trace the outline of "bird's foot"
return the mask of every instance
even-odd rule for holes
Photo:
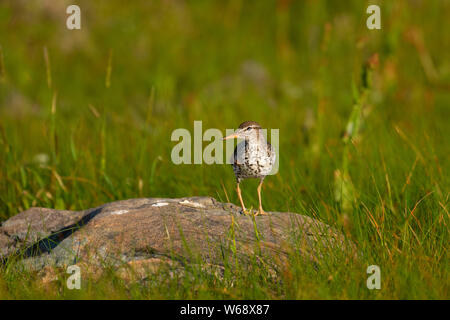
[[[262,215],[268,215],[267,211],[266,213],[261,207],[255,214],[255,216]]]

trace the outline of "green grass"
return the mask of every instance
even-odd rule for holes
[[[382,30],[372,32],[365,27],[367,2],[361,1],[162,1],[140,1],[125,7],[118,1],[78,1],[82,11],[82,31],[70,31],[65,28],[65,6],[60,2],[38,1],[28,4],[10,0],[0,5],[0,221],[32,206],[79,210],[116,200],[137,197],[175,197],[203,195],[238,203],[232,170],[228,165],[174,165],[171,161],[171,132],[177,128],[193,129],[193,120],[202,120],[205,128],[236,128],[243,120],[258,120],[264,127],[280,129],[280,173],[265,180],[262,204],[267,211],[292,211],[313,217],[339,228],[363,253],[355,263],[330,257],[316,268],[293,254],[289,264],[283,265],[278,279],[268,277],[266,267],[254,265],[256,272],[229,269],[222,280],[195,269],[176,280],[159,276],[145,284],[124,284],[113,271],[83,284],[82,291],[68,291],[63,280],[47,288],[41,288],[38,275],[18,269],[14,262],[0,268],[0,299],[31,298],[160,298],[357,299],[449,299],[449,229],[450,43],[445,25],[450,16],[450,5],[444,1],[381,1]],[[374,264],[381,266],[382,290],[366,289],[366,266]],[[256,181],[242,183],[243,195],[247,205],[257,205]],[[360,77],[368,59],[377,52],[380,62],[369,77]],[[358,131],[348,134],[348,123],[357,123]],[[371,79],[370,86],[361,79]]]

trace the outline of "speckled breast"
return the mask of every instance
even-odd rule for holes
[[[249,178],[259,178],[267,175],[271,172],[275,158],[273,150],[269,144],[265,143],[265,145],[257,144],[245,141],[241,141],[235,149],[233,157],[233,169],[236,177],[240,179]]]

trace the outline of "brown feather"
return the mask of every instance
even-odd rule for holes
[[[239,127],[239,129],[242,129],[249,126],[252,126],[259,129],[263,128],[256,122],[254,121],[244,121],[246,122],[241,123]]]

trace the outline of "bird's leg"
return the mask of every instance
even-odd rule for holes
[[[259,203],[259,209],[256,215],[267,215],[267,213],[263,210],[262,206],[261,195],[261,189],[263,181],[263,179],[261,179],[259,184],[257,188]]]
[[[240,188],[239,183],[240,182],[237,182],[237,186],[236,188],[239,200],[240,200],[241,206],[244,214],[246,214],[246,211],[244,203],[242,197]]]

